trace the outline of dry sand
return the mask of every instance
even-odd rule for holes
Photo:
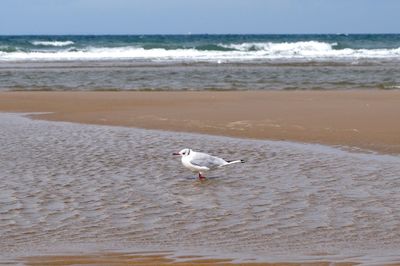
[[[209,92],[0,92],[0,111],[13,112],[54,112],[50,114],[35,116],[42,119],[67,121],[83,123],[115,125],[165,130],[202,133],[260,139],[285,140],[357,147],[387,153],[400,153],[400,91],[271,91]]]

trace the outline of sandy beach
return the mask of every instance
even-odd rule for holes
[[[283,91],[197,92],[4,92],[0,93],[0,112],[51,112],[33,116],[41,119],[93,124],[113,125],[173,131],[192,132],[248,138],[278,140],[283,140],[355,147],[386,153],[400,153],[400,91],[380,91]]]
[[[148,266],[157,265],[161,266],[166,265],[192,266],[199,265],[207,266],[208,265],[229,266],[233,265],[252,266],[326,266],[332,265],[339,266],[347,266],[356,265],[356,263],[346,262],[334,264],[326,261],[316,262],[290,263],[235,263],[228,259],[210,259],[194,256],[180,256],[176,258],[172,258],[168,253],[151,254],[129,253],[97,253],[85,255],[44,256],[34,257],[28,257],[23,260],[26,265],[34,266],[53,265],[51,266],[84,265],[113,265],[120,266],[135,265]]]
[[[4,92],[0,93],[0,112],[46,112],[32,116],[36,119],[100,125],[110,125],[184,132],[191,132],[256,139],[278,140],[346,146],[393,154],[400,154],[400,124],[398,120],[400,112],[400,91],[326,91],[264,92],[248,91],[234,92],[229,92]],[[118,253],[107,252],[75,254],[61,254],[18,258],[27,265],[218,265],[332,265],[331,261],[321,260],[287,263],[255,263],[238,264],[230,258],[217,259],[206,257],[196,257],[197,254],[174,258],[174,254]],[[325,166],[332,165],[332,169],[327,171],[322,169],[315,177],[315,182],[320,182],[320,177],[331,172],[338,172],[338,176],[350,175],[348,179],[357,180],[357,171],[352,170],[352,157],[338,156],[333,159],[341,167],[337,168],[327,160]],[[309,204],[309,196],[295,195],[297,188],[313,180],[313,167],[301,170],[310,178],[293,183],[291,176],[296,175],[297,171],[287,175],[294,188],[293,200],[304,199]],[[342,194],[357,192],[345,192],[354,185],[348,185],[332,195],[331,203],[338,198],[344,199],[345,205],[356,204],[360,200],[347,202]],[[87,164],[77,172],[89,170],[92,176],[98,167],[92,168]],[[275,203],[283,200],[281,209],[285,210],[286,194],[273,200]],[[95,152],[90,152],[78,161],[90,161]],[[336,265],[353,265],[352,260],[342,259]],[[133,172],[141,173],[130,166],[128,172],[117,175],[128,176]],[[54,189],[45,184],[49,191],[39,190],[46,195],[52,195]],[[84,192],[81,200],[75,196],[75,200],[85,202],[89,192]],[[326,184],[319,195],[323,196],[318,202],[324,202]],[[287,220],[285,211],[276,211],[284,216],[279,224]],[[88,140],[82,139],[82,143],[73,147],[85,146]],[[279,177],[288,171],[287,166],[283,166],[284,172],[278,172]],[[123,187],[130,196],[131,180],[128,187]],[[52,150],[52,156],[57,157],[59,153],[49,146]],[[143,217],[147,219],[153,214],[144,212]],[[302,162],[305,158],[302,154],[298,169],[302,167]],[[104,137],[108,130],[102,133],[98,131],[99,137]],[[247,199],[248,192],[238,196]],[[334,205],[331,209],[336,211],[342,209]],[[109,152],[105,154],[101,152],[102,156],[114,156]],[[366,169],[363,162],[357,169]],[[373,214],[369,214],[373,221],[378,220]],[[113,163],[115,156],[105,160]],[[98,202],[97,191],[92,196]],[[109,184],[104,187],[112,189],[114,185]],[[162,181],[158,186],[172,181]],[[261,200],[259,196],[249,201]],[[371,198],[367,195],[363,201],[367,201]],[[383,205],[379,203],[376,208],[381,209]],[[61,148],[62,159],[66,156]],[[92,179],[81,178],[79,182]],[[265,180],[260,180],[260,184],[265,185]],[[71,156],[77,157],[71,149]],[[326,155],[325,161],[333,155]],[[319,231],[312,229],[309,234]],[[322,163],[318,158],[314,163]],[[108,199],[108,203],[118,199]],[[189,188],[190,193],[193,194],[193,188]],[[62,165],[73,159],[67,159]],[[38,148],[45,153],[45,148]],[[103,176],[100,171],[96,176]],[[263,190],[262,195],[269,195]],[[110,191],[109,196],[116,195]],[[176,204],[172,203],[171,207],[175,208]],[[222,209],[233,205],[230,203]],[[282,188],[277,184],[278,191]],[[66,193],[71,189],[67,186]],[[324,221],[316,220],[317,224]],[[351,230],[347,235],[353,235]],[[180,188],[179,196],[183,193]],[[292,158],[292,165],[296,161]],[[139,213],[133,210],[132,214]],[[372,162],[367,159],[370,166]],[[389,167],[381,169],[393,169]]]

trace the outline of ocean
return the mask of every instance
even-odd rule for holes
[[[0,90],[166,90],[335,90],[358,89],[400,89],[400,34],[325,34],[323,35],[158,35],[50,36],[0,36]]]

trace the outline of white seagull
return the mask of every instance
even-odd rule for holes
[[[186,148],[172,154],[175,155],[181,156],[181,161],[184,166],[194,172],[197,172],[199,179],[203,179],[206,177],[202,174],[207,171],[223,167],[224,166],[233,164],[238,163],[244,163],[244,161],[242,160],[227,161],[221,158],[204,153],[200,152],[196,152],[190,149]]]

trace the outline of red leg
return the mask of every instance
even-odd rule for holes
[[[199,180],[203,180],[207,178],[206,177],[202,175],[201,174],[200,172],[198,175],[199,179]]]

